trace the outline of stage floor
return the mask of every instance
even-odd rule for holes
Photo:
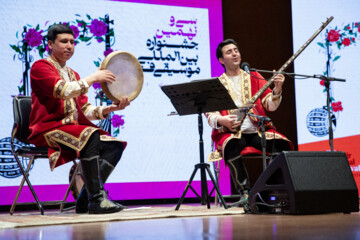
[[[101,239],[105,240],[112,239],[253,239],[324,239],[328,240],[349,239],[360,239],[360,213],[345,214],[341,213],[333,213],[331,214],[305,215],[275,215],[265,214],[261,215],[247,214],[195,217],[178,217],[143,220],[115,221],[88,223],[67,224],[33,227],[20,227],[0,230],[0,239],[50,239],[54,240],[73,239]]]

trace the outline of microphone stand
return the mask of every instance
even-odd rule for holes
[[[329,126],[329,143],[331,151],[334,151],[333,144],[333,130],[331,118],[330,103],[330,82],[333,81],[345,82],[347,80],[339,78],[329,77],[322,75],[308,75],[292,73],[282,72],[275,72],[266,70],[252,69],[250,70],[252,71],[256,71],[260,72],[273,73],[282,74],[292,76],[300,76],[310,78],[315,78],[319,79],[324,80],[324,84],[326,89],[326,103],[328,116]]]
[[[264,172],[267,166],[266,145],[266,138],[265,134],[266,130],[265,131],[266,122],[271,122],[271,120],[269,117],[256,115],[250,113],[246,113],[246,115],[254,117],[258,119],[259,119],[258,126],[260,127],[261,137],[262,156],[263,164],[263,170]]]
[[[98,98],[100,102],[99,105],[100,103],[100,107],[103,105],[104,93],[102,90],[103,89],[100,89],[96,96],[96,98]],[[103,119],[101,119],[99,125],[100,128],[103,129],[103,121],[104,123]]]

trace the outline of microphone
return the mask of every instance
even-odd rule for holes
[[[250,73],[250,66],[247,62],[243,62],[241,65],[241,69],[248,73],[249,75]]]
[[[268,122],[272,122],[272,121],[269,117],[256,115],[251,113],[247,113],[247,115],[257,118],[260,120],[263,120]]]

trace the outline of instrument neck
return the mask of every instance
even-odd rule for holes
[[[271,84],[272,84],[274,80],[272,79],[275,77],[272,77],[262,88],[258,90],[254,96],[250,99],[248,103],[250,104],[254,104],[266,90],[267,89],[268,89]]]
[[[287,68],[289,64],[293,62],[300,54],[316,37],[333,19],[332,15],[325,23],[323,23],[321,27],[306,41],[304,45],[300,47],[296,53],[288,59],[288,61],[283,64],[283,66],[276,72],[282,72]],[[273,81],[274,76],[272,76],[272,77],[256,94],[251,98],[249,102],[250,104],[254,104],[259,97],[263,94],[268,87],[272,84],[274,80]]]

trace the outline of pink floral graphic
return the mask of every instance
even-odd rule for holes
[[[111,120],[111,123],[113,127],[117,128],[124,125],[125,122],[123,118],[121,118],[125,116],[123,115],[118,115],[114,114]]]
[[[41,35],[43,31],[38,32],[36,29],[32,28],[26,33],[25,37],[25,41],[31,46],[29,47],[35,47],[39,46],[42,42],[43,38],[43,36]]]
[[[109,20],[109,16],[107,15],[103,18],[93,19],[90,15],[86,14],[86,19],[81,19],[80,15],[76,14],[76,19],[74,21],[62,22],[62,24],[69,26],[74,33],[75,45],[82,42],[89,46],[92,42],[92,41],[100,43],[106,43],[105,46],[106,51],[102,52],[106,56],[114,51],[111,47],[115,42],[114,40],[104,41],[109,39],[104,38],[110,36],[110,39],[115,37],[114,30],[107,26],[114,23]],[[20,40],[18,32],[16,33],[17,43],[15,44],[10,44],[10,46],[15,52],[13,60],[19,59],[23,62],[25,66],[29,66],[33,58],[32,53],[37,53],[42,58],[47,57],[46,53],[49,51],[46,38],[48,30],[51,26],[47,20],[42,31],[39,24],[34,27],[30,25],[24,26]],[[111,124],[114,128],[114,136],[118,136],[121,126],[122,128],[125,122],[122,115],[110,114],[110,117],[104,121],[106,121],[105,126],[110,127],[107,131],[111,132]],[[99,99],[107,104],[111,104],[111,101],[102,93],[101,95],[101,86],[99,82],[92,85],[95,90],[96,95],[95,99]],[[18,87],[19,94],[29,95],[28,90],[23,80]],[[102,60],[99,56],[99,58],[93,62],[97,68]],[[30,68],[26,68],[25,73],[27,74]]]
[[[94,36],[100,37],[106,34],[107,30],[107,25],[102,21],[97,20],[99,19],[94,19],[91,23],[90,30],[91,34],[92,32]]]
[[[99,83],[95,83],[92,85],[94,89],[100,89],[101,88],[101,84]]]
[[[80,31],[79,30],[76,26],[72,25],[70,25],[70,27],[72,30],[74,34],[74,39],[77,39],[79,35]]]
[[[104,55],[105,57],[114,51],[112,50],[114,49],[110,48],[104,51]]]

